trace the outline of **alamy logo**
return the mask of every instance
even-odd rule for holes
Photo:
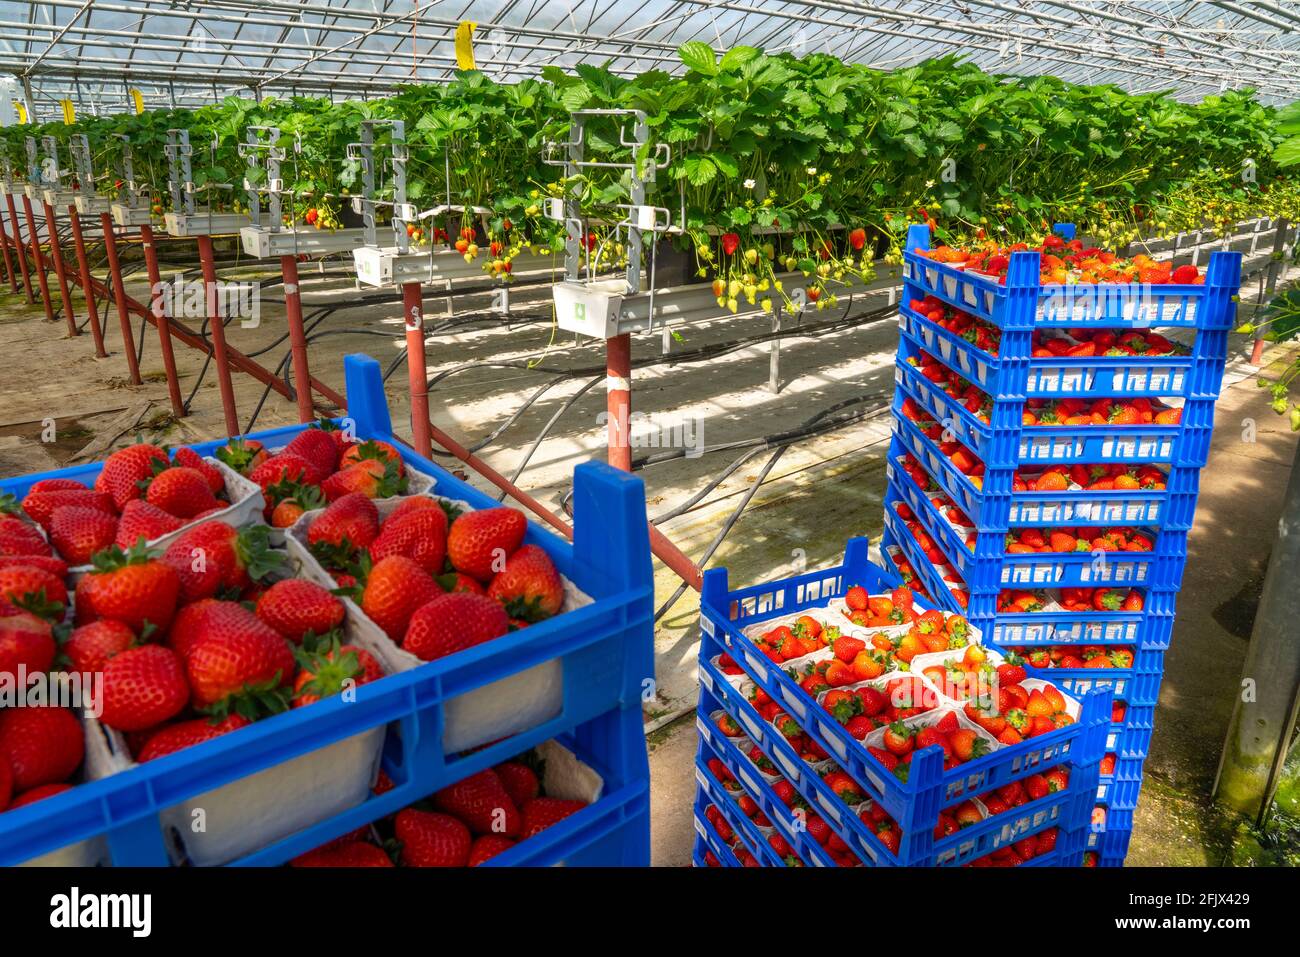
[[[151,894],[82,894],[75,885],[68,894],[56,894],[51,899],[50,926],[57,929],[92,929],[109,928],[130,929],[134,937],[141,938],[151,936]]]
[[[188,280],[179,274],[169,281],[162,281],[152,289],[153,300],[160,304],[164,315],[171,319],[185,319],[200,322],[216,315],[225,320],[238,319],[242,328],[256,328],[260,323],[260,284],[255,282],[238,282],[217,280],[209,286],[200,279]]]

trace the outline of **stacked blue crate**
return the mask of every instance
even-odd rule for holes
[[[889,452],[884,544],[887,562],[895,548],[939,607],[966,613],[992,644],[1010,648],[1055,644],[1121,646],[1133,649],[1132,668],[1052,669],[1042,674],[1076,692],[1107,686],[1125,706],[1123,719],[1112,724],[1106,748],[1116,759],[1115,774],[1103,776],[1098,794],[1106,819],[1089,841],[1103,864],[1122,864],[1136,803],[1187,550],[1201,469],[1208,458],[1215,402],[1219,392],[1241,270],[1240,253],[1213,253],[1202,285],[1041,285],[1039,252],[1012,253],[1004,283],[920,255],[931,246],[927,227],[912,226],[906,244],[892,444]],[[1177,425],[1024,427],[1026,400],[1064,397],[1180,398],[1184,411]],[[1146,329],[1167,326],[1194,331],[1189,355],[1086,357],[1035,356],[1031,343],[1035,329]],[[1167,473],[1165,489],[1039,492],[1014,490],[1013,481],[1020,467],[1098,463],[1154,465]],[[1007,553],[1007,534],[1023,527],[1134,525],[1151,531],[1153,550],[1139,553]],[[1144,607],[1137,612],[1000,614],[997,596],[1004,588],[1137,587],[1145,593]],[[911,306],[930,295],[1001,330],[996,356],[942,327]],[[981,389],[990,401],[986,423],[920,373],[916,363],[922,351]],[[902,413],[908,399],[942,426],[941,440],[961,442],[984,463],[979,483],[955,465],[932,436]],[[904,503],[959,579],[958,586],[932,562],[896,511]],[[939,491],[950,497],[975,527],[970,535],[947,521],[930,499]],[[923,489],[903,465],[909,455],[922,465],[929,486]],[[1075,227],[1058,223],[1057,232],[1072,239]]]
[[[85,841],[104,841],[113,866],[161,866],[170,863],[160,811],[379,726],[387,728],[382,766],[393,787],[231,863],[244,866],[275,866],[413,803],[446,786],[552,739],[601,776],[601,794],[592,804],[490,860],[492,866],[551,865],[647,866],[649,862],[649,778],[641,706],[642,689],[653,676],[652,641],[653,579],[641,480],[597,462],[575,469],[573,544],[530,524],[526,540],[544,548],[565,576],[594,601],[487,644],[358,687],[352,702],[336,696],[264,721],[0,815],[0,866],[22,863]],[[554,717],[469,753],[447,753],[442,745],[448,705],[460,696],[554,659],[561,663],[563,703]],[[347,356],[345,362],[349,414],[359,438],[392,442],[412,468],[435,478],[435,493],[485,509],[500,504],[394,438],[379,363],[367,356]],[[99,465],[3,480],[0,490],[22,497],[34,481],[67,476],[93,483]],[[294,426],[251,435],[269,448],[281,446],[306,426]],[[224,441],[193,446],[207,455]]]
[[[706,850],[724,867],[728,864],[717,848],[720,838],[706,815],[712,804],[732,829],[733,841],[762,865],[836,866],[828,851],[809,838],[808,815],[818,814],[847,849],[865,866],[957,866],[1054,827],[1058,835],[1054,850],[1030,861],[1035,866],[1080,864],[1088,841],[1099,769],[1109,727],[1111,696],[1105,689],[1080,696],[1082,707],[1076,723],[944,771],[942,751],[938,747],[919,751],[904,782],[875,759],[791,677],[757,648],[743,630],[769,619],[823,606],[859,584],[873,594],[890,592],[900,583],[869,563],[867,541],[850,539],[841,566],[758,586],[729,590],[725,568],[706,571],[701,599],[700,700],[696,714],[699,736],[696,864],[703,862]],[[1057,766],[1069,768],[1069,787],[966,827],[949,836],[935,836],[939,815],[974,796]],[[825,766],[807,764],[777,730],[760,715],[741,689],[749,686],[767,693],[830,757]],[[897,851],[888,848],[853,806],[841,798],[822,776],[837,768],[849,774],[864,797],[887,811],[902,833]],[[765,769],[734,743],[740,739],[758,747],[769,766]],[[717,662],[726,653],[745,673],[741,676],[725,676]],[[745,798],[770,827],[758,828],[738,805]],[[783,779],[793,787],[795,804],[780,799],[773,787]],[[741,732],[729,739],[716,722],[725,714]],[[793,852],[784,859],[771,850],[773,833]]]

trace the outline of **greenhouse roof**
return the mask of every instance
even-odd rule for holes
[[[1300,93],[1300,9],[1287,2],[1080,2],[1076,0],[895,0],[879,3],[826,0],[778,3],[755,0],[493,0],[208,0],[44,0],[0,3],[0,73],[20,78],[40,119],[54,117],[60,100],[71,99],[82,113],[113,113],[129,109],[131,88],[141,91],[146,106],[196,106],[232,94],[298,92],[344,97],[380,95],[408,82],[445,80],[458,69],[456,33],[461,22],[474,21],[473,53],[477,67],[500,81],[533,76],[545,65],[608,64],[616,73],[634,74],[651,69],[682,70],[674,51],[687,40],[705,41],[720,51],[744,43],[772,51],[823,52],[878,68],[898,68],[932,57],[960,54],[991,73],[1054,75],[1080,83],[1111,83],[1133,92],[1172,88],[1180,98],[1197,99],[1229,88],[1254,87],[1267,102],[1290,102]]]

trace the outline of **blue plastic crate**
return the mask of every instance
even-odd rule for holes
[[[1039,398],[1131,396],[1174,397],[1200,393],[1192,374],[1195,367],[1191,355],[1092,357],[1030,357],[1022,396],[1009,394],[1002,384],[1002,360],[938,325],[916,311],[904,301],[900,303],[900,330],[913,350],[922,349],[979,387],[993,398]]]
[[[725,568],[707,571],[701,601],[703,632],[731,656],[897,823],[905,836],[901,856],[908,861],[928,859],[940,809],[1046,768],[1069,761],[1079,767],[1094,766],[1100,759],[1110,712],[1110,695],[1087,695],[1078,723],[943,772],[941,751],[922,752],[913,760],[908,782],[903,783],[881,766],[791,678],[759,651],[740,629],[757,621],[821,604],[844,593],[851,585],[860,584],[875,592],[895,586],[867,561],[866,539],[851,539],[842,566],[763,585],[728,592]],[[702,655],[701,675],[711,673],[713,652]],[[729,686],[711,689],[719,700],[728,699]],[[730,689],[732,699],[740,696]]]
[[[989,582],[1003,588],[1046,588],[1124,586],[1148,588],[1159,585],[1176,585],[1186,556],[1186,534],[1179,532],[1166,534],[1155,530],[1146,530],[1154,545],[1151,552],[1107,552],[1100,559],[1092,552],[1007,553],[1005,531],[977,531],[973,549],[960,529],[946,521],[927,495],[903,468],[900,458],[891,458],[887,463],[888,491],[907,504],[933,539],[939,543],[950,563],[967,582]]]
[[[561,742],[604,778],[603,795],[596,803],[494,859],[493,864],[544,863],[646,865],[649,860],[649,782],[640,704],[642,683],[653,675],[652,650],[653,583],[641,481],[597,462],[575,469],[575,537],[572,545],[530,523],[527,540],[543,547],[563,573],[593,599],[593,603],[497,640],[360,687],[353,702],[330,698],[38,802],[0,815],[0,864],[16,864],[93,837],[104,836],[114,865],[165,865],[168,861],[159,811],[377,726],[388,726],[383,765],[395,787],[233,863],[274,866],[416,801],[441,788],[553,738]],[[526,731],[467,754],[447,754],[441,745],[445,709],[450,700],[555,658],[562,662],[563,702],[559,714]],[[487,509],[499,503],[406,448],[393,435],[378,362],[363,355],[345,359],[350,414],[359,436],[393,442],[413,469],[435,476],[437,493]],[[20,495],[39,478],[66,476],[93,481],[98,464],[2,481],[0,490]],[[282,444],[304,427],[276,429],[253,436],[269,446]],[[213,442],[193,447],[203,454],[223,443]]]
[[[760,828],[741,812],[735,800],[725,787],[707,767],[705,754],[702,750],[697,756],[695,766],[697,785],[697,808],[702,816],[709,803],[717,807],[739,840],[762,865],[768,867],[782,867],[787,865],[777,855]]]
[[[1212,252],[1203,285],[1080,284],[1043,286],[1040,282],[1040,253],[1027,251],[1012,253],[1004,284],[992,277],[934,261],[916,251],[930,249],[930,232],[925,225],[912,225],[907,232],[904,254],[902,303],[931,295],[1005,330],[1027,330],[1033,327],[1145,328],[1163,326],[1224,330],[1231,328],[1234,312],[1232,298],[1240,286],[1241,253]]]
[[[927,839],[903,831],[898,856],[885,847],[854,807],[843,802],[821,778],[818,768],[802,763],[795,751],[774,728],[748,735],[778,767],[794,771],[783,776],[867,866],[956,866],[1051,827],[1077,829],[1090,819],[1099,772],[1097,764],[1071,767],[1071,785],[1066,791],[1050,795],[964,828],[954,834],[937,840],[932,836],[938,813],[925,831]],[[710,713],[719,706],[745,728],[762,723],[760,716],[709,662],[710,655],[701,655],[701,713]],[[698,721],[700,737],[718,751],[728,750],[728,739],[708,721]],[[749,777],[761,783],[763,775],[749,763]],[[978,794],[971,790],[949,804],[956,804]],[[815,721],[834,722],[824,712]],[[1036,766],[1030,771],[1045,770],[1054,764]],[[740,754],[731,746],[730,754]],[[1101,754],[1094,749],[1098,761]]]
[[[700,734],[700,755],[705,761],[712,756],[721,761],[773,826],[774,830],[789,844],[803,863],[813,866],[833,867],[838,866],[829,854],[803,829],[797,824],[793,811],[782,802],[772,790],[761,770],[727,738],[710,725],[702,711],[697,716],[697,728]],[[712,703],[706,697],[704,703]]]
[[[693,820],[697,835],[693,855],[693,866],[698,867],[707,867],[705,852],[711,852],[717,860],[720,866],[733,868],[741,866],[730,847],[723,842],[715,829],[705,816],[700,806],[701,801],[698,795]]]
[[[1077,697],[1092,690],[1110,689],[1116,698],[1124,700],[1131,711],[1135,706],[1152,707],[1157,703],[1161,679],[1163,675],[1164,650],[1136,649],[1133,667],[1128,669],[1066,669],[1060,668],[1040,669],[1028,668],[1032,675],[1050,680]]]

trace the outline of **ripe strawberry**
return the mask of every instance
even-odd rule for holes
[[[441,587],[450,592],[466,592],[478,595],[487,595],[486,589],[475,579],[461,572],[450,572],[435,578]]]
[[[126,503],[119,520],[114,542],[119,548],[128,549],[141,540],[152,541],[179,528],[184,524],[183,520],[142,499],[137,499]]]
[[[145,645],[122,651],[112,657],[103,668],[103,685],[101,699],[101,722],[122,732],[143,730],[154,727],[173,717],[184,708],[189,698],[189,690],[181,660],[171,649],[160,645]]]
[[[44,569],[33,566],[16,564],[0,568],[0,601],[34,613],[55,622],[62,618],[68,597],[66,586],[58,575]]]
[[[94,555],[94,568],[77,583],[75,594],[76,620],[80,625],[98,618],[110,618],[121,621],[139,635],[148,623],[165,630],[174,616],[180,591],[180,579],[172,568],[144,549],[134,548],[125,553],[114,546]]]
[[[443,594],[441,588],[417,563],[405,557],[394,555],[380,560],[366,571],[360,599],[361,608],[393,641],[401,642],[412,616],[417,609]]]
[[[345,609],[341,600],[319,585],[303,579],[284,579],[273,584],[261,595],[256,604],[256,615],[294,644],[301,644],[305,635],[309,632],[317,636],[324,635],[341,625],[345,616]]]
[[[127,502],[141,497],[143,492],[138,483],[151,478],[154,473],[154,463],[168,464],[167,454],[163,449],[151,444],[141,443],[115,452],[106,459],[94,485],[96,491],[105,493],[110,496],[117,510],[124,508]]]
[[[446,556],[447,518],[441,508],[426,508],[384,521],[378,536],[368,549],[372,560],[376,562],[389,555],[401,555],[412,559],[432,575],[439,575],[443,570]]]
[[[391,859],[383,849],[373,844],[362,841],[352,841],[337,846],[315,849],[291,860],[288,866],[303,868],[319,867],[332,868],[376,867],[381,868],[391,868],[395,866]]]
[[[50,545],[35,527],[13,516],[0,516],[0,555],[9,557],[30,555],[49,556],[53,553]]]
[[[557,614],[563,605],[564,593],[561,578],[550,558],[539,545],[522,545],[507,558],[504,567],[488,586],[488,596],[502,603],[511,617],[531,622],[539,621]]]
[[[268,530],[265,526],[253,525],[238,529],[221,520],[208,520],[187,529],[170,544],[163,553],[161,561],[175,571],[180,585],[180,596],[183,604],[211,597],[237,597],[254,582],[263,578],[282,564],[284,555],[269,548]]]
[[[442,510],[449,521],[461,513],[455,509],[456,515],[448,514],[449,506],[433,498],[423,495],[412,495],[403,499],[388,513],[385,523],[390,523],[413,512],[429,509],[437,509]]]
[[[493,768],[516,807],[520,807],[540,795],[540,783],[536,774],[529,766],[517,761],[506,761]]]
[[[214,451],[214,456],[235,471],[247,477],[269,457],[262,443],[256,440],[236,438]]]
[[[468,864],[472,840],[470,832],[462,822],[448,815],[407,808],[396,814],[394,826],[395,837],[401,846],[400,859],[402,864],[409,867],[462,867]]]
[[[246,726],[251,722],[236,713],[218,721],[207,718],[194,719],[171,724],[157,730],[136,753],[135,760],[141,764],[176,752]]]
[[[13,789],[20,793],[39,786],[64,782],[77,770],[84,756],[84,739],[82,725],[69,709],[50,706],[28,706],[0,710],[0,757],[6,757],[13,773]]]
[[[461,820],[475,834],[496,834],[514,838],[521,832],[522,820],[518,809],[495,772],[489,768],[472,775],[437,792],[431,798],[434,807]]]
[[[218,621],[209,620],[201,631],[189,639],[184,658],[193,708],[222,718],[232,711],[251,720],[287,709],[295,671],[295,660],[289,644],[280,634],[249,612],[243,620],[231,614]]]
[[[29,676],[48,671],[51,667],[58,651],[51,622],[34,614],[16,608],[6,602],[0,602],[0,677],[7,676],[13,681],[17,681],[22,670]]]
[[[520,834],[521,841],[532,837],[567,817],[588,807],[587,802],[545,797],[538,797],[527,803],[522,809],[522,830]]]
[[[56,508],[50,519],[49,530],[51,543],[64,559],[75,566],[89,563],[97,552],[113,546],[117,531],[118,518],[97,509],[66,505]]]
[[[486,861],[513,847],[517,842],[507,837],[493,834],[478,836],[472,844],[468,862],[468,866],[473,867],[481,865]]]
[[[527,530],[527,518],[517,509],[502,507],[464,513],[453,521],[448,534],[447,551],[453,567],[482,582],[488,582],[498,572],[504,569],[507,558],[518,549]]]
[[[273,528],[287,528],[295,524],[302,515],[309,511],[325,508],[326,500],[319,487],[311,485],[304,486],[294,482],[289,482],[287,492],[281,497],[281,491],[286,490],[284,485],[271,486],[267,491],[279,498],[272,510],[270,520]]]
[[[62,490],[71,490],[86,489],[86,485],[78,480],[65,478],[50,478],[36,481],[28,488],[28,494],[39,492]]]
[[[293,707],[302,707],[319,700],[376,680],[384,676],[384,669],[368,651],[351,644],[339,645],[336,639],[327,648],[310,651],[304,648],[297,652],[300,668],[294,683]]]
[[[183,447],[176,450],[173,459],[175,465],[193,469],[203,475],[212,493],[216,495],[224,491],[225,485],[224,479],[220,471],[192,449]]]
[[[355,493],[336,498],[313,522],[308,530],[308,542],[312,552],[328,566],[335,567],[349,560],[353,549],[367,549],[378,536],[380,529],[378,511],[372,500],[363,494]]]
[[[190,519],[210,509],[223,507],[221,501],[216,498],[204,475],[193,468],[171,467],[160,472],[148,482],[145,498],[148,503],[170,514],[183,519]]]
[[[509,616],[499,603],[490,598],[466,592],[439,594],[417,608],[411,616],[401,644],[404,649],[425,661],[431,661],[504,635],[509,631]]]
[[[54,510],[62,506],[75,506],[98,510],[109,515],[115,515],[118,510],[111,496],[85,488],[52,490],[41,492],[30,492],[23,500],[23,511],[35,522],[47,530]]]
[[[392,461],[382,461],[375,459],[364,459],[329,476],[320,483],[327,500],[332,501],[350,493],[361,493],[372,499],[387,498],[402,494],[407,490],[408,479],[402,474],[398,464]]]
[[[374,461],[382,463],[393,462],[399,476],[404,475],[405,471],[400,452],[392,444],[379,440],[370,440],[350,445],[340,456],[338,467],[341,471],[361,462]]]
[[[69,568],[66,562],[61,559],[46,555],[26,555],[24,556],[0,556],[0,569],[18,566],[26,566],[41,569],[50,573],[62,580],[67,576]]]
[[[101,671],[111,657],[130,648],[137,638],[130,628],[121,622],[108,619],[101,619],[74,629],[62,647],[63,654],[69,659],[69,671],[89,674]]]
[[[281,452],[268,458],[252,469],[248,477],[264,489],[289,478],[301,484],[319,485],[323,477],[312,464],[300,456],[286,452]]]
[[[28,790],[16,796],[7,809],[12,810],[28,805],[71,789],[72,785],[64,783],[58,783],[39,786]]]
[[[308,428],[296,435],[285,447],[283,451],[298,456],[311,464],[320,476],[328,476],[337,469],[340,452],[338,444],[328,433],[317,428]]]

